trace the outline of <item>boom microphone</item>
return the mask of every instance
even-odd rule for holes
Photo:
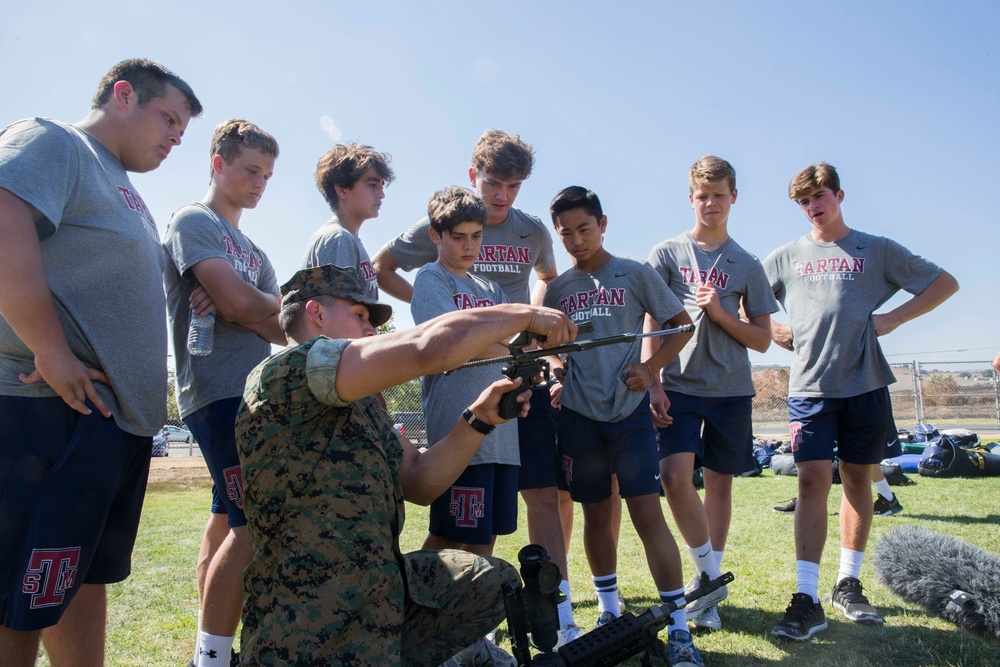
[[[910,526],[891,531],[878,540],[874,550],[873,562],[880,580],[895,594],[969,631],[994,642],[1000,641],[1000,557],[950,536]]]

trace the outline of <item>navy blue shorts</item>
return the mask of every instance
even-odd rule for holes
[[[494,536],[514,533],[517,528],[517,489],[518,466],[499,464],[481,464],[468,466],[449,489],[431,503],[429,534],[461,544],[490,545]]]
[[[576,502],[591,503],[606,500],[611,494],[611,474],[617,474],[620,495],[624,498],[660,493],[658,454],[655,431],[651,420],[648,393],[633,412],[621,421],[610,423],[596,421],[582,415],[563,405],[558,412],[559,438],[562,448],[563,466],[572,499]]]
[[[152,437],[132,435],[120,429],[114,420],[105,418],[88,402],[93,414],[85,416],[72,409],[59,397],[48,398],[0,396],[0,623],[14,630],[31,631],[55,625],[81,584],[109,584],[128,578],[150,464]]]
[[[883,453],[883,459],[888,458],[893,458],[902,455],[903,451],[898,436],[898,429],[894,420],[890,403],[890,408],[888,418],[888,426],[885,438],[886,444]]]
[[[518,428],[520,459],[520,466],[518,482],[519,489],[540,489],[558,486],[560,457],[557,446],[556,422],[550,402],[549,387],[545,385],[534,389],[532,394],[529,413],[526,417],[518,419]]]
[[[185,417],[184,421],[198,443],[213,481],[213,513],[220,513],[218,503],[222,503],[230,527],[244,526],[248,523],[243,511],[243,478],[235,440],[235,429],[236,417],[242,398],[236,397],[216,401]]]
[[[791,443],[795,461],[833,460],[835,445],[839,460],[855,464],[877,464],[883,459],[891,411],[888,390],[884,387],[863,394],[846,398],[792,397],[788,398]]]
[[[752,396],[712,398],[693,396],[673,391],[666,391],[670,403],[669,414],[673,419],[671,426],[659,430],[659,455],[661,459],[676,453],[694,453],[702,462],[705,468],[717,473],[736,475],[754,469],[752,423]]]

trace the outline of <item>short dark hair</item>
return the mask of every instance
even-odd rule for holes
[[[602,207],[599,198],[593,191],[581,186],[569,186],[558,193],[550,203],[550,214],[554,225],[556,224],[558,215],[575,208],[582,208],[589,214],[599,220],[604,216]]]
[[[163,96],[169,83],[184,94],[192,117],[199,117],[204,109],[190,86],[172,71],[149,59],[129,59],[117,63],[100,81],[95,95],[92,101],[92,109],[100,109],[110,100],[113,93],[114,84],[119,81],[127,81],[136,92],[140,106],[146,104],[150,99]]]
[[[487,217],[487,213],[485,205],[479,197],[468,189],[455,186],[449,186],[431,196],[428,205],[428,216],[430,223],[430,227],[440,234],[452,231],[455,227],[464,222],[473,222],[485,225]]]
[[[390,154],[378,152],[371,146],[349,143],[336,145],[322,156],[318,162],[315,174],[316,185],[333,211],[338,210],[338,201],[336,186],[350,189],[368,169],[373,167],[386,186],[394,180],[394,174],[389,165],[391,158]]]
[[[283,305],[279,313],[279,325],[286,336],[300,342],[305,329],[306,304],[310,301],[316,301],[329,309],[336,304],[337,297],[330,295],[318,295],[307,299],[293,302]]]
[[[278,143],[274,137],[249,121],[238,119],[230,119],[217,126],[214,131],[210,149],[210,157],[219,154],[228,165],[241,155],[244,148],[252,150],[258,150],[265,154],[276,158],[279,152]]]

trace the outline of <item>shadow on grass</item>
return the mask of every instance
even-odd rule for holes
[[[905,518],[916,520],[949,522],[959,523],[964,525],[971,524],[983,524],[1000,525],[1000,515],[994,514],[983,516],[955,515],[922,514],[918,513],[906,513]]]

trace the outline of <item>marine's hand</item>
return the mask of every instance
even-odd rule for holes
[[[696,304],[699,308],[703,309],[711,320],[716,321],[723,311],[717,290],[711,282],[708,282],[698,287],[695,294]]]
[[[499,408],[502,396],[506,393],[516,389],[522,385],[522,379],[518,377],[512,381],[506,377],[495,382],[485,389],[470,406],[475,415],[482,420],[494,425],[505,423],[507,420],[500,417]],[[529,387],[516,396],[516,400],[520,405],[521,409],[518,416],[523,417],[527,415],[532,391]]]
[[[629,390],[638,392],[645,391],[652,381],[653,375],[651,368],[645,363],[628,365],[622,375],[622,379]]]
[[[110,417],[111,413],[97,392],[92,382],[96,381],[110,386],[110,382],[103,372],[86,366],[67,349],[64,353],[52,355],[35,355],[35,369],[30,373],[20,373],[19,378],[23,384],[33,384],[44,381],[73,409],[88,416],[93,411],[85,404],[88,399],[105,418]]]
[[[539,346],[545,349],[571,342],[577,337],[577,327],[563,312],[550,308],[538,306],[530,306],[532,315],[527,330],[545,338],[539,341]]]
[[[650,411],[653,424],[657,428],[666,428],[672,424],[673,419],[668,413],[670,406],[670,402],[666,395],[664,390],[659,383],[652,383],[649,388],[650,396]]]

